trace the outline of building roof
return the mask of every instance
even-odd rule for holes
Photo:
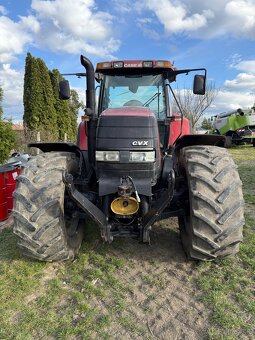
[[[22,123],[15,123],[17,124],[12,124],[12,129],[18,131],[20,131],[24,130],[24,127]]]

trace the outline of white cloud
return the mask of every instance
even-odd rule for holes
[[[239,60],[239,62],[233,65],[233,67],[241,71],[244,71],[249,72],[255,74],[255,60],[242,60],[244,61]]]
[[[152,16],[154,15],[158,20],[164,27],[165,33],[169,35],[174,34],[184,33],[192,37],[203,39],[216,37],[226,35],[255,39],[255,0],[216,0],[212,1],[190,0],[143,0],[138,2],[143,5],[143,11],[150,11]],[[123,5],[123,8],[130,8],[126,6]],[[135,5],[132,10],[136,10]],[[127,4],[126,0],[124,3]]]
[[[232,64],[231,67],[244,72],[238,73],[234,80],[226,80],[224,84],[225,88],[226,88],[230,90],[248,91],[253,92],[255,89],[255,60],[242,60],[240,58],[236,64]]]
[[[243,89],[247,90],[248,87],[251,91],[255,89],[255,75],[251,74],[243,73],[239,73],[235,79],[231,80],[226,80],[224,84],[225,87],[231,89],[231,88],[235,89],[239,89],[239,90]]]
[[[33,44],[40,48],[44,48],[56,52],[63,52],[73,54],[78,54],[82,52],[93,54],[99,56],[112,57],[112,53],[116,52],[120,45],[120,41],[114,38],[113,25],[115,18],[107,12],[98,11],[93,0],[74,0],[71,2],[67,0],[44,1],[40,0],[33,0],[31,6],[32,14],[27,16],[20,16],[18,21],[14,21],[4,15],[8,12],[0,5],[0,63],[9,63],[15,59],[15,55],[23,53],[24,49],[27,44]]]
[[[241,54],[237,53],[232,54],[228,59],[227,57],[226,63],[225,63],[228,68],[235,68],[237,64],[241,62],[242,61],[242,57]]]
[[[151,38],[152,39],[156,40],[160,40],[161,37],[160,34],[153,29],[152,28],[153,19],[151,18],[143,17],[145,18],[138,18],[137,21],[137,26],[143,31],[144,35]]]
[[[93,13],[94,1],[88,0],[76,0],[74,1],[64,0],[46,1],[38,0],[32,0],[32,9],[36,12],[36,16],[42,21],[50,22],[59,31],[65,32],[74,36],[87,39],[102,40],[109,36],[112,17],[110,14],[98,11]]]
[[[134,2],[132,2],[129,0],[112,0],[114,6],[116,11],[120,13],[125,13],[123,14],[129,13],[131,12],[134,4]]]
[[[0,14],[6,15],[8,13],[5,7],[0,5]]]
[[[35,16],[41,25],[40,30],[35,37],[36,44],[49,49],[54,52],[79,53],[83,51],[100,56],[109,56],[119,48],[120,42],[114,38],[112,25],[114,20],[113,16],[106,12],[98,11],[93,0],[73,0],[72,2],[68,0],[59,0],[51,1],[33,0],[31,7],[34,11]]]
[[[62,53],[78,54],[82,52],[103,57],[113,58],[112,53],[118,50],[120,45],[120,41],[114,38],[114,34],[113,25],[115,18],[107,12],[99,11],[95,4],[95,0],[56,0],[52,1],[32,0],[30,15],[26,16],[20,16],[16,21],[7,17],[7,11],[2,5],[0,7],[0,85],[4,91],[4,99],[3,104],[5,116],[14,118],[18,115],[21,120],[23,109],[22,99],[23,85],[23,73],[14,70],[9,64],[15,60],[17,55],[24,53],[25,47],[32,44],[39,48],[44,48],[50,51]]]
[[[244,109],[252,106],[254,102],[254,97],[251,93],[247,92],[241,93],[238,91],[231,91],[223,90],[218,92],[218,94],[212,105],[207,111],[207,115],[214,115],[218,114],[222,112],[228,112],[232,110],[235,110],[239,108],[243,108]]]
[[[167,34],[189,31],[194,31],[199,29],[207,25],[209,19],[213,18],[214,15],[212,11],[208,9],[204,9],[201,13],[193,13],[189,15],[184,3],[165,0],[160,1],[156,0],[150,0],[146,2],[149,9],[155,12],[156,15],[160,22],[164,25]]]
[[[225,111],[227,112],[239,108],[244,108],[252,107],[255,101],[255,60],[242,60],[240,55],[236,55],[231,59],[234,61],[230,66],[240,71],[246,71],[238,73],[234,79],[224,81],[224,86],[222,90],[220,90],[213,104],[209,109],[210,114],[216,114]]]
[[[3,64],[0,70],[0,86],[4,92],[3,104],[4,110],[4,117],[9,118],[13,118],[14,121],[18,120],[18,121],[22,120],[23,108],[23,78],[24,76],[23,72],[17,71],[11,68],[10,64]]]
[[[26,43],[32,42],[32,38],[26,23],[25,23],[23,18],[17,22],[12,21],[12,20],[5,16],[1,16],[0,19],[0,63],[7,63],[13,60],[15,55],[23,52],[23,49]]]
[[[225,7],[225,12],[228,18],[231,19],[232,23],[231,27],[234,32],[238,35],[246,34],[250,35],[250,37],[254,39],[255,37],[255,4],[254,0],[234,0],[228,2]]]
[[[32,32],[36,33],[39,32],[40,29],[40,25],[38,21],[35,17],[30,15],[31,16],[23,17],[25,16],[20,16],[21,20],[20,21],[20,26],[24,29],[26,30],[27,29]]]

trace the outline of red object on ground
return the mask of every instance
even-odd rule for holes
[[[5,179],[5,173],[0,170],[0,222],[6,220],[8,217],[8,212],[7,197],[7,193]]]
[[[9,214],[13,208],[13,193],[16,187],[16,179],[17,177],[20,173],[20,169],[11,167],[12,168],[7,168],[6,172],[4,174],[6,186],[7,200],[7,204]]]

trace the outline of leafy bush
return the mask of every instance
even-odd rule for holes
[[[12,129],[12,123],[3,121],[0,115],[0,164],[4,163],[9,157],[10,155],[10,151],[14,148],[15,142],[15,133]]]

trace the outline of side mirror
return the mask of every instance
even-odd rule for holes
[[[68,80],[63,80],[59,81],[59,99],[62,100],[66,100],[70,98],[70,88]]]
[[[194,78],[193,88],[193,92],[194,94],[203,95],[205,94],[205,91],[206,79],[204,75],[195,75]]]

